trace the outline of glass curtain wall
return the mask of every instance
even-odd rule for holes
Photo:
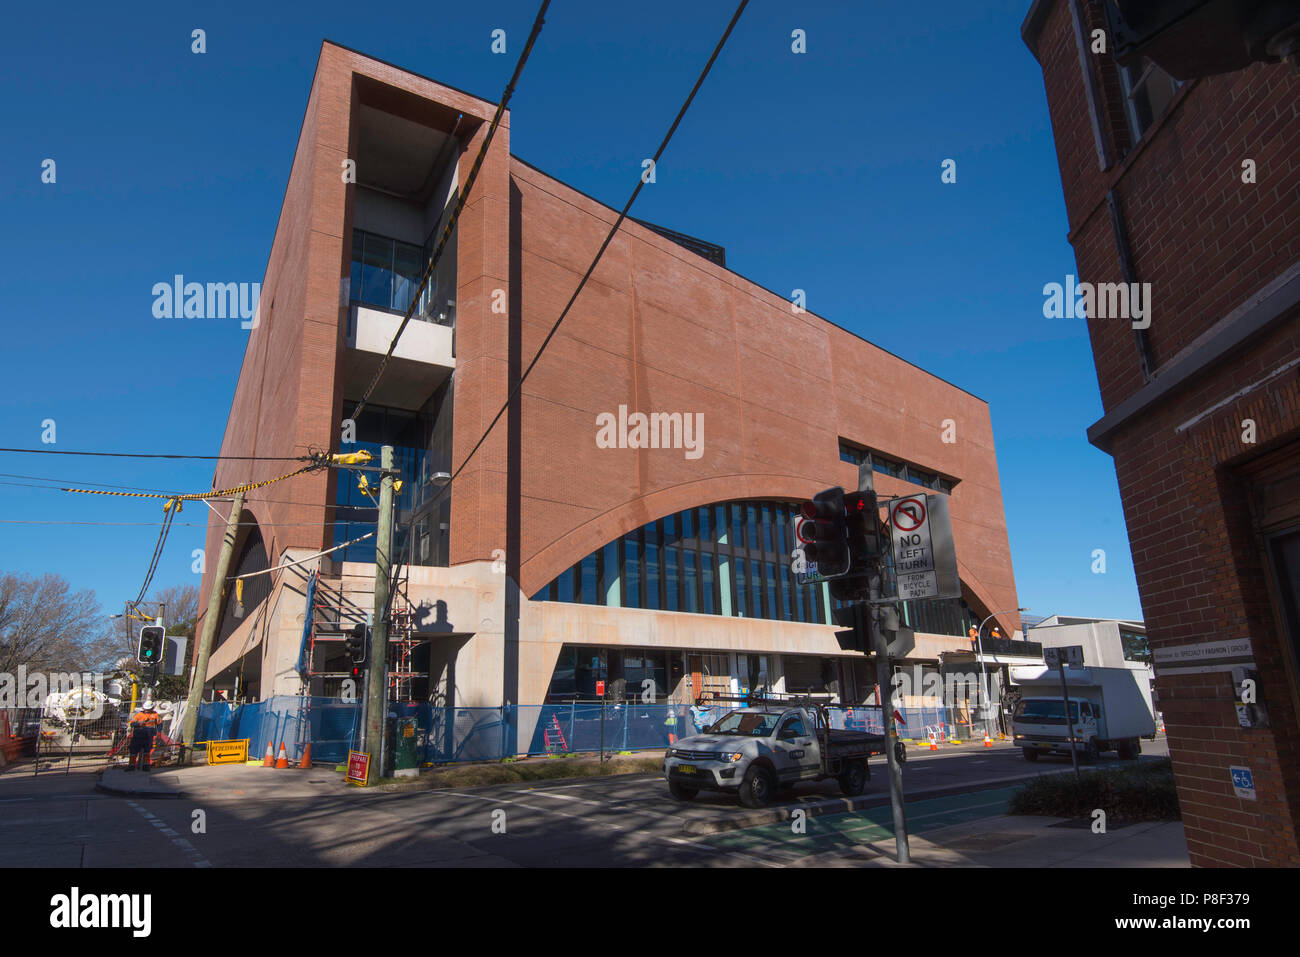
[[[823,585],[797,585],[789,571],[793,519],[797,504],[777,501],[738,501],[712,504],[675,513],[648,524],[594,551],[535,594],[532,599],[829,624],[828,593]]]
[[[627,534],[585,557],[531,597],[536,601],[556,601],[810,623],[831,624],[829,590],[824,584],[799,586],[788,568],[796,503],[760,500],[717,503],[674,513]],[[979,620],[963,599],[903,603],[901,616],[908,627],[931,634],[965,635]]]

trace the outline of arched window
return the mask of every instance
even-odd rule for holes
[[[553,601],[825,624],[832,624],[831,609],[835,603],[826,584],[798,585],[789,567],[793,541],[793,522],[800,503],[768,500],[747,500],[716,503],[671,514],[620,537],[581,559],[532,596],[533,601]],[[965,636],[974,616],[962,599],[942,601],[908,602],[902,607],[905,623],[919,632]]]
[[[272,575],[264,574],[245,579],[241,590],[236,587],[235,581],[227,581],[217,645],[225,641],[253,612],[269,595]],[[264,571],[270,567],[265,545],[259,528],[253,527],[249,531],[230,574],[232,578],[254,572]]]

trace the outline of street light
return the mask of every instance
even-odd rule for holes
[[[983,694],[984,716],[987,737],[990,733],[989,712],[989,692],[986,669],[982,653],[982,632],[985,625],[998,615],[1008,613],[1012,611],[1023,612],[1030,610],[1027,606],[1013,609],[1007,609],[992,613],[982,621],[977,632],[977,653],[981,669],[981,682]]]

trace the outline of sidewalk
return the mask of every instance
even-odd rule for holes
[[[1190,868],[1182,822],[1138,822],[1109,830],[1104,834],[1095,834],[1087,827],[1057,826],[1068,819],[1031,816],[1001,815],[912,836],[909,843],[913,866],[933,867],[1054,868]],[[867,866],[899,866],[894,862],[895,847],[892,838],[863,846],[879,853],[879,857],[862,862]]]
[[[142,798],[202,798],[207,800],[266,798],[297,798],[342,791],[347,788],[342,774],[320,767],[309,769],[276,769],[240,764],[211,766],[200,765],[184,768],[165,767],[148,773],[116,767],[107,767],[96,786],[96,790],[115,795]]]

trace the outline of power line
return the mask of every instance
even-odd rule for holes
[[[536,40],[542,28],[550,0],[543,0],[536,16],[529,36],[517,62],[515,69],[505,89],[468,176],[419,284],[387,350],[372,378],[354,409],[351,418],[357,420],[383,374],[400,338],[412,317],[422,295],[466,203],[501,119]]]
[[[630,210],[645,183],[644,179],[638,178],[638,182],[579,283],[534,356],[498,412],[460,465],[428,504],[430,508],[437,505],[483,443],[521,389],[524,382],[539,360],[543,352],[568,314]],[[653,156],[653,164],[657,164],[748,4],[748,0],[741,0],[726,28]],[[396,589],[395,585],[401,563],[393,565],[393,580],[388,591],[388,603],[390,608]],[[405,550],[408,563],[414,536],[407,533]],[[409,531],[415,520],[413,515],[406,527]],[[389,608],[385,607],[384,618],[388,616]],[[396,337],[390,351],[396,343]]]
[[[23,525],[88,526],[121,527],[160,527],[164,522],[119,522],[56,520],[24,520],[0,519],[0,524]],[[240,527],[278,528],[297,527],[310,527],[317,528],[336,525],[361,524],[374,524],[376,520],[360,519],[352,519],[317,523],[307,522],[297,523],[245,522],[235,523]],[[187,522],[182,523],[173,523],[174,527],[208,528],[208,523]]]
[[[164,495],[180,494],[161,489],[144,489],[137,486],[85,481],[7,473],[0,473],[0,477],[24,478],[34,480],[30,482],[12,482],[0,481],[0,486],[25,487],[46,490],[64,491],[60,485],[34,484],[35,482],[66,483],[112,489],[124,489],[155,492]],[[248,500],[260,504],[274,504],[311,507],[325,507],[337,509],[352,509],[357,510],[372,509],[374,505],[359,505],[338,503],[322,506],[320,502],[305,502],[286,500],[259,498]],[[230,499],[217,498],[210,501],[229,501]],[[141,524],[158,524],[156,523],[137,523]]]
[[[13,473],[0,473],[0,478],[7,478],[26,479],[32,481],[77,484],[107,488],[128,489],[136,489],[140,487],[117,484],[98,482],[65,479]],[[148,491],[166,491],[161,489],[142,489]],[[20,484],[18,483],[0,483],[1,484]],[[45,486],[30,486],[40,488]]]
[[[645,183],[644,179],[639,177],[636,186],[569,300],[503,404],[459,467],[452,473],[451,480],[455,479],[486,440],[491,431],[521,390],[524,382],[565,319],[633,205]],[[741,0],[724,32],[651,160],[656,167],[659,160],[707,76],[747,5],[748,0]],[[444,488],[450,488],[450,481]]]
[[[312,461],[314,456],[310,455],[289,457],[281,456],[237,456],[215,455],[198,455],[171,453],[105,452],[93,451],[77,451],[50,449],[0,448],[0,452],[36,454],[53,454],[87,456],[156,459],[173,459],[245,461]]]

